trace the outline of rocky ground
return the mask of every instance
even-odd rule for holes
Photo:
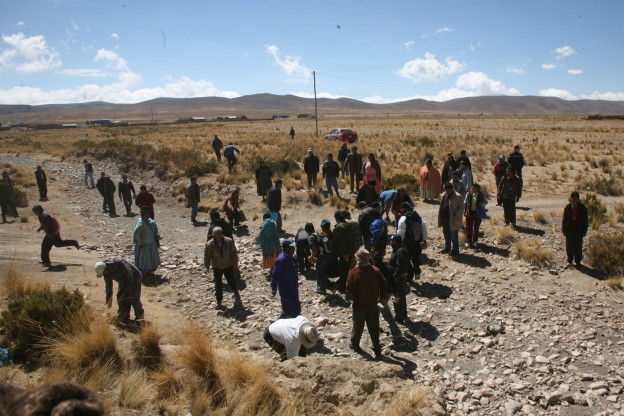
[[[517,238],[538,238],[556,253],[551,265],[540,269],[514,257],[513,245],[496,243],[493,227],[486,223],[480,251],[464,250],[455,259],[438,253],[442,235],[435,225],[438,206],[418,203],[417,209],[430,224],[430,246],[424,253],[423,273],[408,296],[410,321],[401,326],[406,339],[393,342],[386,323],[382,321],[383,363],[372,362],[370,354],[357,355],[347,347],[351,328],[349,303],[342,297],[315,295],[314,270],[299,279],[303,314],[320,328],[322,339],[308,359],[275,364],[273,370],[285,391],[313,391],[317,413],[330,413],[343,409],[372,411],[390,400],[395,392],[417,385],[430,386],[443,400],[448,413],[454,415],[551,415],[622,415],[624,403],[624,293],[607,288],[599,272],[588,267],[566,269],[564,247],[559,228],[560,217],[546,215],[547,224],[537,224],[528,213],[537,209],[559,214],[566,200],[526,195],[520,204]],[[180,314],[209,328],[215,338],[235,344],[240,351],[276,358],[261,338],[263,329],[280,314],[279,299],[271,297],[266,272],[260,269],[261,256],[253,241],[261,221],[252,221],[253,215],[262,213],[253,183],[242,186],[243,206],[249,221],[237,230],[236,240],[241,256],[241,281],[243,306],[235,308],[227,292],[224,302],[228,310],[216,311],[212,278],[204,273],[202,253],[208,227],[193,227],[189,218],[190,211],[172,197],[172,186],[158,182],[150,172],[129,172],[136,187],[144,182],[156,194],[156,221],[164,240],[161,253],[163,263],[155,279],[147,282],[143,300],[147,318],[166,330],[180,327]],[[61,260],[57,283],[70,283],[86,292],[88,301],[102,308],[103,288],[92,272],[92,264],[99,259],[119,255],[132,259],[131,235],[137,217],[110,218],[101,211],[101,199],[96,190],[87,190],[82,183],[82,164],[46,160],[44,169],[56,179],[49,184],[53,196],[46,206],[60,215],[64,238],[78,237],[84,247],[82,251],[52,249],[52,262]],[[36,264],[40,236],[36,236],[32,213],[30,223],[2,225],[0,234],[3,250],[0,261],[23,260],[28,268],[46,278]],[[333,218],[333,208],[312,206],[305,203],[285,206],[284,227],[291,235],[308,220],[317,225],[322,218]],[[32,167],[39,159],[16,155],[2,155],[0,161]],[[117,177],[116,165],[99,161],[95,167],[97,172],[104,170]],[[203,196],[227,195],[227,188],[208,187]],[[505,332],[492,336],[484,327],[497,323]],[[490,206],[490,216],[502,216],[502,208]],[[361,347],[372,353],[366,332]],[[36,189],[28,190],[31,206],[36,200]],[[117,213],[123,214],[122,204],[117,201]]]

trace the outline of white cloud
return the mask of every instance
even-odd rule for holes
[[[415,82],[428,81],[435,81],[443,78],[448,75],[460,72],[463,69],[464,65],[458,61],[448,57],[444,63],[438,61],[433,54],[427,52],[424,59],[422,58],[418,58],[407,62],[397,72],[401,77],[409,79]]]
[[[343,98],[352,98],[348,96],[332,94],[327,92],[319,92],[321,93],[317,93],[317,98],[328,98],[332,99]],[[292,95],[304,98],[314,98],[314,94],[311,94],[307,92],[296,92],[290,94]]]
[[[540,90],[539,93],[542,96],[551,97],[555,97],[560,98],[566,100],[575,100],[578,98],[572,94],[568,91],[554,88],[548,88],[550,89]]]
[[[567,72],[568,74],[573,75],[579,75],[583,73],[583,70],[577,69],[569,69]]]
[[[572,55],[577,54],[576,50],[570,46],[564,46],[556,49],[553,51],[558,55],[556,59],[563,59]]]
[[[89,77],[104,77],[110,75],[105,72],[101,70],[97,69],[73,69],[67,68],[69,69],[62,69],[61,73],[72,76]]]
[[[11,68],[24,73],[41,72],[59,67],[62,63],[57,52],[52,48],[47,47],[44,37],[40,35],[36,36],[28,37],[21,33],[10,35],[3,35],[1,40],[10,47],[0,52],[0,66]]]
[[[279,52],[279,48],[275,45],[266,46],[266,52],[273,56],[277,64],[290,78],[287,82],[307,82],[311,78],[312,70],[299,62],[300,58],[299,57],[286,55],[282,58]]]
[[[119,40],[120,38],[119,34],[115,33],[112,33],[111,35],[111,39],[112,38],[116,40]]]
[[[70,22],[71,26],[71,29],[74,31],[78,31],[80,29],[78,25],[73,21]]]
[[[605,92],[595,91],[590,94],[585,94],[575,95],[568,91],[554,88],[551,88],[539,91],[540,96],[544,96],[557,97],[566,100],[580,100],[578,99],[594,100],[624,101],[624,92],[615,92],[611,91]]]
[[[521,94],[516,88],[507,88],[502,82],[491,79],[484,72],[470,72],[459,76],[456,82],[456,86],[460,88],[476,89],[477,95],[508,95],[517,96]]]
[[[416,42],[412,40],[408,41],[404,43],[405,48],[409,50]]]
[[[435,34],[437,34],[449,32],[453,32],[456,30],[453,28],[444,27],[444,28],[437,29],[435,32]]]
[[[559,66],[553,63],[549,63],[551,64],[542,64],[541,67],[546,70],[550,70],[554,69],[558,67]]]
[[[507,70],[508,73],[516,74],[517,75],[522,75],[526,74],[526,72],[523,68],[517,67],[508,67]]]
[[[18,27],[20,27],[24,26],[25,22],[24,21],[20,21],[16,23],[17,28]]]
[[[475,43],[470,43],[468,47],[469,47],[469,50],[473,52],[477,50],[477,49],[481,47],[481,43],[480,41]]]

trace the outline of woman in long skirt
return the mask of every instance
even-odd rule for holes
[[[263,259],[262,268],[267,269],[272,269],[278,255],[280,254],[281,250],[277,226],[275,222],[271,218],[270,214],[267,211],[263,216],[264,221],[259,233],[256,238],[256,243],[261,247]]]
[[[376,183],[375,185],[375,189],[378,195],[381,191],[381,168],[379,162],[375,159],[375,155],[371,152],[363,166],[363,183],[368,183],[369,179],[374,179]]]
[[[431,159],[428,159],[420,171],[420,185],[421,197],[424,201],[436,199],[441,194],[442,190],[441,178],[438,170],[434,167]]]
[[[135,265],[142,273],[143,278],[152,273],[157,269],[160,264],[157,241],[159,238],[158,228],[154,220],[150,218],[150,212],[147,210],[141,210],[141,217],[136,224],[133,235],[135,261]]]

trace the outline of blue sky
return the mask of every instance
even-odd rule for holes
[[[290,94],[313,97],[312,71],[316,72],[318,97],[348,97],[374,103],[386,103],[418,98],[440,101],[469,96],[494,95],[541,95],[571,99],[624,100],[624,25],[624,0],[566,1],[550,0],[366,1],[245,1],[73,0],[5,0],[0,17],[0,104],[39,104],[99,101],[133,103],[159,97],[239,96],[259,93]]]

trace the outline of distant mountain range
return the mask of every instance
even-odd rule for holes
[[[314,100],[290,95],[255,94],[230,99],[219,97],[181,98],[160,98],[134,104],[114,104],[103,102],[94,102],[77,104],[21,105],[0,105],[0,120],[3,124],[30,123],[82,123],[91,119],[104,119],[128,121],[174,121],[179,118],[198,117],[210,118],[245,115],[250,118],[269,118],[275,114],[295,117],[299,114],[314,114]],[[624,115],[624,101],[586,100],[568,101],[551,97],[524,96],[520,97],[502,96],[483,96],[456,99],[443,102],[428,101],[419,99],[389,104],[373,104],[347,98],[331,99],[322,98],[318,100],[319,117],[347,116],[428,114],[543,115],[587,115],[591,114]]]

